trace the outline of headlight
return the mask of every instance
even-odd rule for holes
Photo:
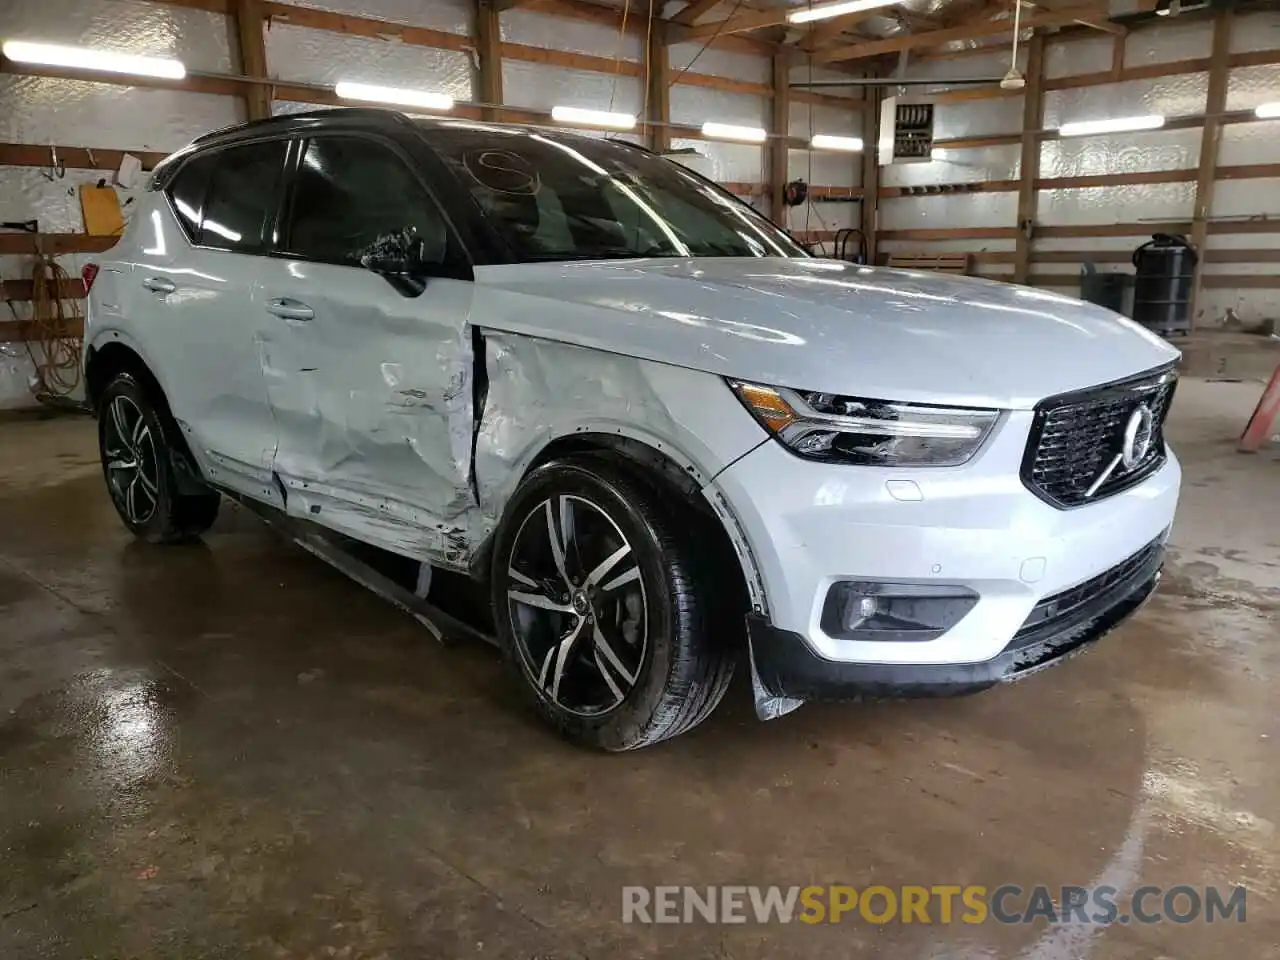
[[[978,451],[1000,415],[994,410],[922,405],[793,390],[730,380],[729,385],[762,425],[794,453],[806,459],[849,464],[889,466],[955,466],[966,462]]]

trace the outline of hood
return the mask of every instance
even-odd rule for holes
[[[946,274],[865,267],[834,260],[766,258],[659,259],[521,264],[477,267],[473,321],[482,326],[592,347],[770,385],[895,400],[1024,409],[1049,396],[1120,379],[1173,361],[1179,353],[1151,332],[1106,309],[1044,290]]]

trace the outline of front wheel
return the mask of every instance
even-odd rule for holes
[[[736,661],[731,644],[708,629],[711,603],[700,580],[701,557],[676,509],[663,505],[652,486],[602,456],[543,464],[526,479],[509,505],[495,545],[491,580],[496,628],[510,666],[538,710],[557,730],[571,739],[607,751],[621,751],[649,745],[690,730],[709,715],[726,692]]]
[[[217,516],[220,498],[216,492],[180,495],[174,471],[170,437],[165,425],[168,412],[158,407],[142,384],[129,372],[117,373],[102,393],[97,412],[100,454],[104,475],[112,502],[125,525],[138,537],[152,543],[182,542],[198,536],[212,525]]]

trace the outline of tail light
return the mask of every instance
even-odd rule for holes
[[[81,273],[86,295],[90,292],[96,278],[100,270],[99,264],[90,262],[85,264],[82,269]]]

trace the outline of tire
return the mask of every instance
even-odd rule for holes
[[[491,585],[496,631],[510,669],[535,708],[562,736],[603,751],[624,751],[647,746],[686,732],[707,718],[726,693],[737,661],[730,631],[711,630],[710,580],[683,502],[667,507],[657,487],[606,456],[586,456],[543,464],[526,478],[508,506],[495,540]]]
[[[103,391],[97,408],[99,447],[104,477],[112,502],[125,525],[136,537],[156,545],[191,541],[212,526],[218,514],[220,495],[215,491],[182,495],[173,469],[177,428],[167,410],[157,403],[144,385],[128,371],[116,374]]]

